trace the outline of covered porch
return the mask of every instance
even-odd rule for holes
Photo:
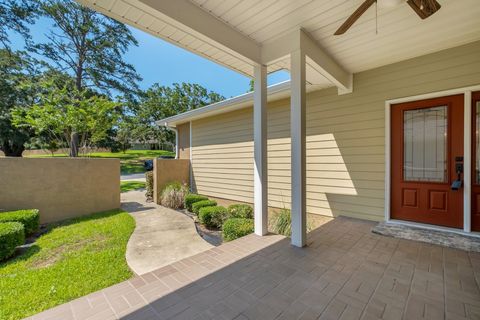
[[[244,237],[95,293],[86,296],[31,317],[32,320],[60,319],[136,319],[330,319],[477,319],[480,315],[480,254],[431,245],[423,243],[380,236],[370,233],[374,223],[350,218],[338,218],[333,220],[327,219],[323,225],[309,234],[307,248],[301,249],[288,245],[289,239],[276,235],[259,236],[251,235]]]
[[[333,33],[358,5],[355,1],[319,1],[291,3],[287,1],[272,2],[183,0],[179,1],[127,0],[78,0],[82,4],[250,77],[254,79],[253,106],[253,186],[252,199],[255,209],[255,234],[262,236],[268,233],[269,173],[267,101],[267,75],[278,70],[289,70],[291,77],[289,87],[289,160],[288,205],[291,209],[292,231],[291,243],[300,248],[307,244],[306,217],[308,209],[307,154],[307,91],[335,93],[335,102],[328,104],[349,105],[350,111],[357,105],[369,110],[357,121],[351,120],[351,127],[364,126],[362,133],[367,138],[375,138],[375,154],[359,153],[360,163],[354,165],[362,178],[361,185],[367,195],[362,200],[363,211],[373,206],[375,213],[357,214],[353,208],[357,202],[351,199],[340,205],[348,208],[350,216],[364,216],[374,220],[390,220],[390,169],[390,105],[417,97],[421,99],[437,94],[464,94],[465,122],[465,147],[471,140],[472,93],[478,89],[470,71],[459,69],[458,73],[464,76],[461,81],[451,80],[456,77],[444,74],[445,80],[431,83],[443,69],[439,64],[430,65],[426,58],[417,67],[409,65],[412,70],[421,70],[424,80],[421,85],[406,87],[409,81],[413,83],[421,78],[412,72],[412,79],[399,78],[404,82],[389,79],[391,86],[382,86],[381,79],[389,77],[382,71],[372,79],[356,75],[384,66],[391,66],[392,74],[399,73],[396,63],[424,55],[438,53],[434,61],[443,57],[440,51],[480,40],[480,25],[472,12],[478,8],[474,0],[458,1],[444,1],[442,8],[428,19],[422,21],[404,1],[381,1],[365,13],[348,32],[340,36]],[[463,189],[462,225],[455,226],[466,232],[471,232],[472,201],[470,176],[473,159],[470,151],[465,149],[462,159],[465,166]],[[380,100],[388,107],[375,115],[368,105],[370,100],[377,104]],[[313,200],[322,202],[322,213],[330,205],[326,192],[322,192],[322,198]],[[365,135],[370,118],[375,120],[374,130]],[[383,195],[379,196],[377,184],[385,183]],[[377,150],[380,146],[377,140],[383,138],[383,156]],[[384,118],[385,128],[377,127],[379,118]],[[329,171],[327,179],[334,179],[336,174]],[[370,172],[376,178],[372,183],[367,176]],[[442,36],[430,36],[441,30]],[[378,216],[379,207],[383,207],[383,214]],[[439,201],[447,196],[438,194]],[[323,101],[318,98],[320,109]],[[471,57],[471,49],[465,49]]]

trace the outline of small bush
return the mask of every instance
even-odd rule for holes
[[[5,222],[19,222],[23,224],[25,233],[27,236],[32,234],[37,231],[39,227],[39,223],[40,219],[39,212],[37,209],[30,209],[26,210],[20,210],[16,211],[4,212],[0,213],[0,223]]]
[[[188,186],[182,184],[178,182],[173,182],[166,185],[162,192],[161,197],[161,203],[162,205],[170,208],[177,209],[183,208],[185,200],[185,196],[189,193]]]
[[[250,205],[244,204],[233,204],[228,207],[228,213],[230,217],[235,218],[242,218],[253,219],[253,209]]]
[[[291,212],[289,209],[283,208],[278,213],[274,218],[273,221],[272,228],[274,233],[280,234],[286,236],[291,236]]]
[[[208,197],[196,194],[187,194],[185,198],[185,207],[188,211],[192,212],[192,205],[197,202],[205,200],[208,200]]]
[[[11,256],[15,251],[16,247],[21,245],[25,243],[25,238],[24,225],[19,222],[7,222],[3,223],[0,223],[0,261],[1,261]]]
[[[238,218],[230,218],[225,221],[223,225],[223,237],[225,241],[231,241],[249,234],[254,232],[254,219]]]
[[[204,200],[196,202],[192,205],[192,211],[196,214],[198,215],[201,208],[206,207],[216,206],[217,204],[217,202],[213,200]]]
[[[221,206],[211,206],[209,207],[204,207],[199,210],[199,219],[201,223],[210,228],[220,228],[223,224],[223,223],[227,216],[227,210],[225,207]]]
[[[146,196],[147,200],[153,200],[153,191],[154,193],[153,186],[153,171],[149,171],[145,173],[146,181]]]

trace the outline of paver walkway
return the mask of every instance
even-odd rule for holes
[[[480,319],[480,254],[463,251],[407,240],[391,238],[370,233],[373,223],[343,218],[338,218],[309,233],[309,246],[302,249],[290,247],[288,239],[273,235],[262,237],[250,235],[209,250],[47,311],[31,318],[40,319],[218,319],[280,319],[284,320],[301,319]]]
[[[145,191],[131,191],[121,194],[122,202],[122,209],[129,211],[136,221],[136,227],[127,245],[126,257],[128,265],[137,274],[141,275],[195,254],[213,248],[210,244],[201,238],[198,234],[192,219],[179,212],[151,203],[146,203]]]

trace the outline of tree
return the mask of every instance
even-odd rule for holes
[[[182,84],[175,83],[170,87],[162,86],[155,84],[140,95],[139,101],[131,108],[135,116],[132,121],[134,122],[132,134],[135,139],[144,142],[154,140],[160,143],[168,141],[173,142],[174,136],[171,131],[159,126],[156,121],[181,113],[211,104],[225,99],[222,95],[208,90],[197,84],[182,83]]]
[[[58,0],[45,0],[40,7],[43,14],[53,20],[55,28],[47,34],[48,42],[34,45],[32,49],[50,60],[60,72],[65,72],[74,77],[76,92],[81,93],[87,89],[97,89],[108,95],[115,91],[128,95],[135,95],[138,90],[137,82],[142,79],[136,72],[134,66],[124,61],[124,55],[131,45],[138,45],[137,41],[125,25],[72,1]],[[73,130],[71,135],[70,148],[70,156],[78,156],[79,134]]]
[[[15,52],[5,49],[0,49],[0,147],[7,156],[21,157],[22,153],[25,149],[25,143],[29,141],[34,134],[34,132],[28,128],[16,128],[12,122],[12,111],[16,109],[25,110],[29,108],[34,102],[36,91],[34,84],[36,81],[38,73],[33,66],[38,64],[30,58],[23,52]]]
[[[130,31],[124,24],[117,21],[70,0],[45,0],[41,5],[41,12],[46,16],[52,19],[55,27],[45,36],[50,40],[46,43],[36,44],[32,49],[48,58],[60,70],[74,76],[76,89],[81,92],[84,88],[93,88],[98,89],[110,95],[113,89],[125,94],[136,93],[138,89],[137,82],[142,79],[136,72],[134,66],[124,61],[124,55],[131,45],[138,45],[137,41]]]
[[[40,94],[39,101],[29,109],[25,110],[18,109],[13,112],[13,123],[20,128],[33,128],[38,136],[47,135],[51,137],[53,141],[61,141],[72,148],[72,141],[71,137],[73,133],[77,133],[80,138],[79,140],[80,146],[86,150],[90,147],[106,138],[110,129],[114,126],[118,118],[118,105],[106,97],[95,95],[88,91],[79,92],[66,85],[60,88],[52,81],[50,80],[42,83],[43,92]]]
[[[28,24],[32,24],[37,15],[38,1],[32,0],[2,0],[0,3],[0,42],[4,48],[9,48],[10,42],[8,35],[9,30],[19,33],[26,39],[30,39]]]

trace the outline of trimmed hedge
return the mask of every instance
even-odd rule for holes
[[[254,232],[254,219],[238,218],[230,218],[225,221],[223,225],[223,237],[225,241],[231,241],[249,234]]]
[[[24,227],[25,235],[30,235],[38,230],[40,221],[39,211],[36,209],[30,209],[26,210],[22,210],[6,212],[0,212],[0,223],[5,222],[18,222],[22,223]]]
[[[0,223],[0,261],[1,261],[13,255],[16,247],[24,244],[25,238],[24,225],[19,222],[7,222],[3,223]]]
[[[195,202],[192,206],[192,211],[197,215],[199,214],[199,210],[204,207],[209,207],[216,206],[217,204],[217,202],[213,200],[203,200],[201,201]]]
[[[192,212],[192,205],[197,202],[205,200],[208,200],[208,197],[196,194],[188,194],[185,198],[185,207],[188,211]]]
[[[226,208],[222,206],[211,206],[209,207],[204,207],[199,210],[199,219],[201,223],[210,228],[220,228],[222,225],[228,214]]]
[[[228,213],[230,217],[235,218],[242,218],[253,219],[253,209],[250,205],[244,204],[233,204],[228,207]]]

